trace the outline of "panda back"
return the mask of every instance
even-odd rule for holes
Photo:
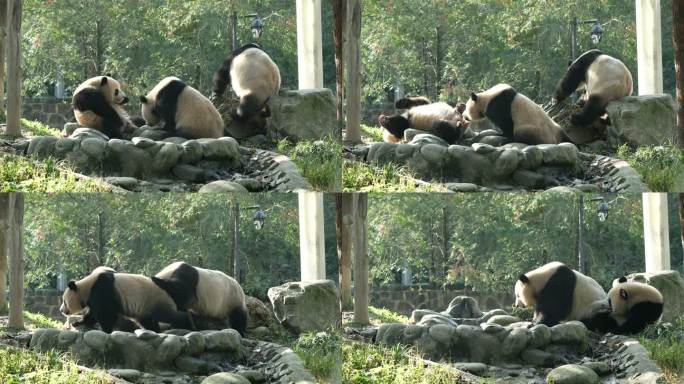
[[[574,289],[572,312],[571,310],[570,320],[581,320],[589,318],[594,314],[600,311],[604,311],[608,312],[610,308],[608,304],[607,295],[603,288],[594,279],[574,270],[576,277],[575,291]]]
[[[432,130],[433,122],[443,120],[450,121],[456,118],[457,110],[446,103],[438,102],[433,104],[422,105],[411,108],[408,112],[409,120],[409,124],[411,128],[427,131]]]
[[[633,91],[633,79],[630,71],[622,61],[608,55],[601,55],[588,67],[587,74],[586,88],[588,96],[599,95],[606,102],[619,99],[631,95]]]
[[[236,280],[222,272],[195,267],[198,271],[199,277],[197,288],[197,303],[191,308],[202,315],[217,318],[226,318],[234,307],[244,307],[245,303],[245,296],[242,288]]]
[[[143,316],[161,308],[176,309],[176,305],[168,294],[159,287],[149,278],[145,276],[136,274],[116,273],[114,276],[114,286],[121,302],[125,316],[138,317]]]
[[[223,136],[224,124],[221,115],[211,101],[194,88],[187,86],[178,94],[177,108],[175,116],[177,129],[183,132],[186,136],[196,138],[219,138]]]
[[[233,59],[230,71],[231,84],[234,91],[238,97],[248,94],[256,94],[262,102],[274,95],[278,93],[281,85],[281,77],[278,67],[266,53],[260,49],[256,48],[249,48]]]

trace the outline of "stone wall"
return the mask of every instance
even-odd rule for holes
[[[61,302],[61,292],[54,290],[39,290],[41,291],[27,292],[24,299],[25,301],[25,309],[30,312],[34,312],[43,314],[46,316],[58,321],[63,321],[65,320],[64,316],[60,313],[59,309]]]
[[[71,104],[71,98],[56,98],[44,97],[46,98],[24,99],[22,102],[22,117],[27,119],[41,122],[51,127],[57,128],[61,129],[66,122],[76,122]],[[139,115],[140,113],[137,107],[134,108],[129,105],[126,109],[129,114],[133,115]]]
[[[370,301],[373,306],[378,307],[386,308],[408,316],[416,309],[437,309],[446,310],[451,300],[458,296],[468,296],[473,297],[477,300],[479,307],[486,309],[502,308],[513,304],[514,298],[512,294],[479,294],[463,290],[412,289],[408,288],[399,288],[395,289],[372,289],[370,295]]]

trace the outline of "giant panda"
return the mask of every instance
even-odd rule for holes
[[[610,102],[631,95],[633,90],[633,81],[631,73],[624,63],[617,59],[605,54],[598,50],[591,50],[582,55],[570,65],[566,73],[557,85],[554,96],[555,102],[561,102],[577,90],[586,89],[583,111],[571,117],[571,123],[576,126],[589,126],[606,113],[606,105]]]
[[[502,130],[504,136],[512,141],[530,145],[545,144],[556,144],[566,141],[571,141],[562,128],[549,117],[540,106],[507,84],[499,84],[486,91],[477,94],[473,93],[466,104],[466,109],[463,116],[468,121],[474,121],[487,118]]]
[[[109,76],[99,76],[87,80],[78,86],[74,93],[72,100],[76,121],[82,126],[97,130],[112,138],[121,138],[123,133],[131,132],[136,128],[135,124],[130,120],[123,107],[129,100],[121,88],[121,83]]]
[[[273,61],[257,44],[247,44],[234,51],[223,63],[214,75],[213,84],[212,99],[223,95],[230,83],[234,92],[241,99],[235,115],[236,121],[247,121],[259,113],[264,117],[270,117],[270,111],[268,104],[269,99],[280,91],[281,78],[278,66]]]
[[[66,316],[84,314],[82,323],[91,326],[98,323],[104,332],[111,333],[118,319],[122,316],[134,319],[145,328],[156,332],[160,331],[159,322],[167,323],[175,328],[194,329],[190,315],[186,312],[180,312],[171,297],[148,277],[142,275],[122,273],[115,273],[111,268],[99,267],[87,276],[77,281],[69,281],[63,295],[63,300],[59,310]]]
[[[565,321],[577,320],[583,322],[589,329],[601,332],[605,332],[611,328],[610,311],[605,291],[595,280],[577,271],[571,269],[561,262],[551,262],[520,276],[515,285],[515,306],[534,307],[535,311],[534,323],[553,326]]]
[[[401,113],[390,116],[383,115],[379,116],[378,123],[383,129],[383,140],[386,142],[397,143],[403,140],[405,131],[410,128],[428,132],[443,139],[451,144],[456,143],[460,138],[462,134],[461,115],[457,109],[446,103],[442,102],[431,103],[429,100],[423,97],[402,98],[394,104],[397,109],[406,110]]]
[[[644,330],[646,326],[657,321],[661,317],[663,310],[664,302],[662,294],[655,288],[647,284],[631,281],[628,282],[626,278],[622,277],[615,283],[608,293],[608,297],[611,308],[611,314],[616,323],[615,328],[611,331],[616,334],[631,334],[640,332]]]
[[[244,335],[247,327],[248,314],[245,301],[245,295],[241,286],[235,279],[222,272],[192,266],[184,262],[174,262],[155,275],[152,279],[157,285],[165,290],[173,299],[180,310],[187,310],[197,316],[218,319],[229,319],[231,327]]]

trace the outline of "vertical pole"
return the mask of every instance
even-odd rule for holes
[[[326,278],[325,267],[325,250],[324,227],[323,194],[316,192],[307,192],[303,191],[298,194],[299,204],[300,253],[301,269],[301,281],[312,281],[321,280]]]
[[[236,12],[233,12],[232,17],[231,25],[232,31],[232,51],[236,51],[238,47],[237,30],[238,17]]]
[[[573,17],[572,21],[571,30],[571,49],[572,61],[574,62],[577,58],[577,42],[578,24],[577,17]]]
[[[296,0],[297,26],[298,68],[299,89],[312,89],[323,88],[322,36],[321,15],[321,0]]]
[[[577,246],[578,252],[578,269],[580,273],[584,273],[585,267],[585,263],[583,251],[584,240],[583,237],[583,226],[584,196],[580,193],[579,197],[578,228],[578,242]]]
[[[233,271],[234,269],[234,277],[238,282],[242,283],[241,278],[239,256],[239,234],[240,212],[240,205],[237,201],[234,205],[234,254],[233,258],[234,264]]]
[[[20,137],[21,135],[20,119],[21,109],[21,77],[20,32],[21,24],[22,4],[21,0],[9,0],[7,13],[8,19],[7,52],[7,71],[8,75],[7,82],[7,122],[6,135]]]
[[[360,143],[362,139],[361,134],[361,77],[362,65],[360,43],[360,39],[362,20],[362,7],[361,0],[349,0],[348,5],[346,23],[347,49],[346,53],[347,67],[347,125],[346,134],[344,140],[354,143]]]
[[[661,29],[661,11],[660,0],[636,0],[637,51],[638,67],[638,80],[639,94],[644,95],[663,94],[663,89],[662,44]]]
[[[643,193],[643,200],[644,230],[646,272],[653,273],[671,269],[670,264],[669,230],[667,193]]]

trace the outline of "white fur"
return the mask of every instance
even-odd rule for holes
[[[230,70],[231,84],[233,90],[237,96],[241,98],[248,95],[256,95],[260,102],[264,103],[271,97],[278,93],[281,85],[281,78],[278,66],[272,60],[262,49],[250,48],[244,51],[233,59]]]
[[[628,313],[634,305],[642,302],[663,303],[664,301],[662,294],[654,287],[640,282],[630,281],[616,284],[614,280],[613,287],[608,291],[608,296],[611,301],[612,314],[619,324],[623,324]],[[628,296],[626,301],[620,296],[620,290],[625,290]]]
[[[161,305],[176,310],[177,308],[173,300],[163,289],[158,286],[149,278],[143,275],[122,273],[116,273],[114,276],[114,285],[115,289],[119,294],[123,309],[123,315],[136,318],[147,315],[153,307]]]
[[[587,78],[586,83],[580,84],[579,90],[586,88],[586,98],[594,96],[598,96],[603,106],[612,101],[631,95],[633,91],[633,79],[629,70],[623,62],[617,59],[607,55],[601,55],[590,65],[587,71]]]
[[[410,127],[416,129],[426,131],[431,131],[433,127],[433,123],[437,121],[454,121],[458,116],[457,110],[446,103],[440,102],[424,105],[417,106],[410,109],[406,112]]]
[[[111,77],[107,77],[107,83],[103,88],[101,84],[103,76],[99,76],[88,79],[77,87],[73,94],[74,98],[82,91],[86,89],[102,89],[106,99],[119,115],[124,123],[123,130],[129,130],[135,127],[127,113],[122,106],[126,96],[121,88],[121,84],[115,79]],[[92,111],[81,111],[75,108],[74,115],[77,122],[82,126],[102,131],[102,118]],[[117,88],[119,91],[118,95],[114,95]]]

